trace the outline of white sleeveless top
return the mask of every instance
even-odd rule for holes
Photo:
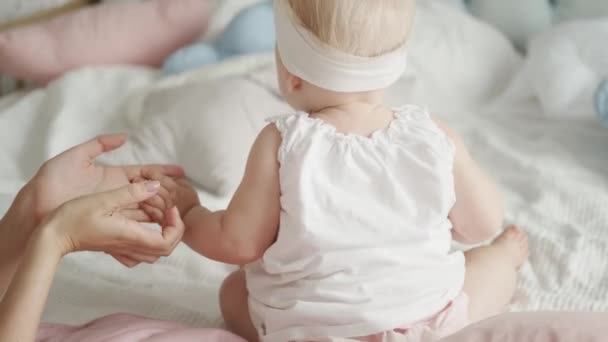
[[[283,136],[279,152],[281,197],[280,229],[277,240],[266,252],[262,259],[246,267],[250,312],[263,341],[280,342],[327,337],[348,337],[365,336],[403,327],[431,317],[443,309],[462,291],[465,271],[463,252],[451,252],[451,226],[448,215],[455,202],[453,173],[454,145],[434,123],[426,112],[415,106],[407,106],[398,110],[390,126],[367,137],[338,133],[334,127],[303,112],[272,119]]]

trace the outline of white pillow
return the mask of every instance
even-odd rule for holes
[[[597,90],[602,82],[608,78],[608,46],[606,42],[608,38],[608,20],[598,19],[577,20],[561,24],[537,36],[531,41],[528,56],[522,74],[526,81],[524,85],[529,88],[530,93],[537,97],[540,103],[542,111],[547,117],[554,118],[591,120],[595,121],[597,117],[594,99]]]
[[[440,0],[418,1],[418,10],[409,45],[410,50],[408,75],[416,78],[416,82],[424,84],[429,103],[435,102],[437,98],[458,105],[476,105],[487,101],[502,92],[517,70],[521,67],[522,59],[507,38],[494,28],[455,8],[447,5]]]
[[[113,158],[114,163],[124,160],[130,162],[134,160],[144,163],[157,162],[172,162],[185,167],[188,178],[206,190],[222,196],[233,194],[241,179],[249,151],[258,133],[264,126],[266,117],[286,113],[290,110],[273,90],[260,86],[257,81],[246,77],[230,77],[213,81],[206,81],[156,90],[148,94],[143,104],[141,121],[133,128],[129,143],[121,153],[126,153],[122,159]]]

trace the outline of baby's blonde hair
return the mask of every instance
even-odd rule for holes
[[[373,57],[393,51],[403,45],[406,40],[411,27],[412,16],[414,8],[414,0],[288,0],[297,20],[323,43],[349,54],[365,57]]]

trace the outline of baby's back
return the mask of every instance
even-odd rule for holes
[[[281,117],[275,121],[283,139],[279,152],[281,193],[281,213],[279,234],[276,243],[268,249],[262,260],[246,267],[252,317],[267,335],[265,340],[285,341],[287,336],[345,336],[363,336],[420,321],[440,311],[461,292],[464,279],[464,258],[462,253],[450,253],[451,239],[451,226],[448,215],[455,201],[454,186],[452,171],[454,152],[452,144],[425,112],[412,105],[399,110],[390,126],[368,137],[340,134],[329,124],[302,113]]]

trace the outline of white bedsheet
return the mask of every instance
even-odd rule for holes
[[[608,228],[608,160],[606,152],[608,145],[608,132],[601,128],[580,123],[553,122],[540,118],[537,103],[491,105],[474,112],[452,112],[444,117],[467,139],[473,153],[501,183],[506,193],[508,220],[522,225],[531,235],[531,263],[524,268],[520,293],[514,307],[525,310],[548,309],[608,310]],[[0,208],[6,208],[12,195],[36,169],[41,161],[68,147],[103,131],[131,129],[121,108],[156,82],[156,74],[145,69],[112,69],[84,70],[70,75],[45,91],[41,90],[23,97],[17,95],[0,100],[0,191]],[[84,253],[66,258],[59,270],[44,319],[52,321],[76,323],[114,312],[129,312],[205,326],[221,325],[217,303],[217,289],[228,268],[205,260],[183,247],[174,255],[155,266],[143,266],[133,270],[126,270],[105,256]],[[224,205],[227,199],[201,193],[204,202],[213,207]],[[81,89],[88,84],[95,84],[89,93]],[[188,82],[184,79],[165,83]]]
[[[440,96],[433,97],[433,88],[419,89],[419,80],[405,77],[391,92],[391,102],[402,102],[405,94],[424,93],[425,104],[436,111],[465,137],[474,156],[498,179],[506,194],[507,220],[521,224],[531,237],[531,262],[523,268],[519,292],[513,308],[517,310],[608,310],[608,140],[608,130],[582,122],[555,122],[543,118],[536,102],[519,103],[497,102],[463,110]],[[0,209],[6,209],[14,193],[34,173],[41,161],[100,132],[137,130],[129,122],[137,108],[137,101],[151,89],[203,81],[229,75],[245,74],[268,61],[268,56],[244,58],[182,77],[161,81],[154,71],[134,68],[112,68],[83,70],[70,74],[47,89],[0,99]],[[208,261],[181,247],[175,254],[156,265],[127,270],[103,255],[84,253],[67,257],[59,269],[44,318],[54,322],[79,323],[110,313],[129,312],[201,326],[221,326],[217,297],[218,286],[230,268]],[[201,192],[202,200],[213,208],[220,208],[228,200]]]

